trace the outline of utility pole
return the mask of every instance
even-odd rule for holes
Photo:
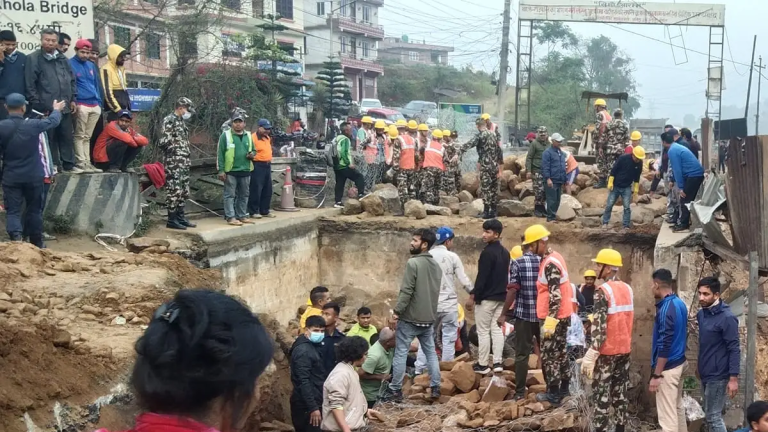
[[[506,90],[507,84],[509,48],[510,21],[511,5],[511,0],[505,0],[504,7],[501,48],[500,55],[500,72],[498,82],[498,111],[497,113],[498,123],[497,127],[501,128],[501,133],[502,145],[507,142],[508,138],[507,128],[505,126]]]
[[[761,88],[762,75],[762,71],[764,67],[762,64],[762,56],[759,56],[758,75],[757,101],[756,113],[755,136],[759,135],[760,106]]]
[[[758,266],[759,264],[757,252],[753,251],[748,254],[749,264],[749,283],[747,291],[747,301],[748,301],[746,318],[747,336],[745,375],[745,399],[744,404],[746,421],[746,408],[754,401],[755,395],[756,340],[757,316],[758,290]]]
[[[754,61],[757,35],[754,36],[752,54],[750,64],[749,82],[748,83],[747,98],[745,110],[745,116],[744,114],[745,119],[748,118],[748,114],[750,99],[750,95],[752,80],[752,76],[754,68]]]

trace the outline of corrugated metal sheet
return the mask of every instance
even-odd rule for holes
[[[768,190],[768,178],[765,174],[766,159],[768,151],[764,151],[764,146],[768,144],[768,136],[749,136],[744,141],[732,140],[729,145],[726,178],[726,193],[733,233],[734,248],[740,255],[745,255],[752,251],[758,252],[760,262],[759,266],[761,270],[768,270],[768,203],[764,191]]]

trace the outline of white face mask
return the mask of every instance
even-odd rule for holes
[[[183,119],[185,120],[189,120],[191,118],[192,114],[189,112],[185,112],[182,116]]]

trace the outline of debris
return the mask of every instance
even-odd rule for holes
[[[471,193],[465,190],[463,190],[457,195],[457,199],[458,197],[460,203],[467,203],[471,202],[475,199],[474,198]]]
[[[384,215],[385,210],[384,205],[380,197],[379,193],[387,190],[385,188],[384,190],[378,191],[374,193],[362,198],[360,201],[363,210],[368,213],[374,216],[380,216]],[[399,200],[398,205],[399,207]]]
[[[526,206],[520,201],[516,200],[501,200],[498,204],[497,210],[499,216],[510,217],[523,217],[532,215],[532,210]]]
[[[457,388],[463,392],[469,392],[475,388],[475,373],[470,363],[466,362],[458,362],[450,372],[450,380],[455,384]]]
[[[459,206],[459,215],[467,217],[476,217],[481,213],[469,202],[461,202]]]
[[[407,217],[412,217],[416,219],[422,219],[426,218],[427,214],[424,204],[417,200],[410,200],[404,204],[404,215]]]
[[[356,215],[362,213],[363,209],[361,203],[356,199],[348,199],[344,206],[342,210],[342,215]]]
[[[130,252],[135,253],[139,253],[147,249],[155,247],[165,247],[166,249],[171,246],[168,240],[156,238],[146,237],[135,237],[129,238],[126,242],[126,247]]]
[[[482,399],[483,402],[498,402],[503,401],[506,396],[509,392],[509,388],[506,383],[507,382],[498,376],[494,376],[491,380],[487,388],[483,394]]]
[[[453,399],[461,400],[465,400],[471,403],[478,403],[480,400],[480,395],[478,391],[479,390],[472,390],[472,391],[454,396]]]
[[[125,325],[127,321],[125,317],[117,315],[111,322],[111,325]]]
[[[56,330],[53,335],[53,339],[52,341],[54,346],[64,348],[70,348],[72,344],[72,337],[70,333],[65,330]]]
[[[448,207],[443,207],[429,204],[425,204],[424,207],[427,215],[452,216],[452,210]]]

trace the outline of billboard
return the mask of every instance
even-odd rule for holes
[[[0,30],[10,30],[14,32],[18,42],[17,49],[23,52],[28,53],[40,48],[40,32],[44,29],[49,27],[59,32],[63,32],[71,36],[73,46],[78,38],[94,38],[94,25],[93,4],[92,0],[0,0]],[[70,53],[74,50],[70,49]]]
[[[148,89],[131,88],[127,89],[131,103],[131,111],[150,111],[161,95],[161,90],[157,89]]]
[[[533,20],[638,24],[679,25],[706,26],[725,26],[725,5],[717,4],[641,2],[633,1],[565,0],[520,0],[519,11],[519,20]]]
[[[464,114],[480,116],[482,112],[482,104],[471,104],[449,103],[439,103],[439,110],[449,110]]]

